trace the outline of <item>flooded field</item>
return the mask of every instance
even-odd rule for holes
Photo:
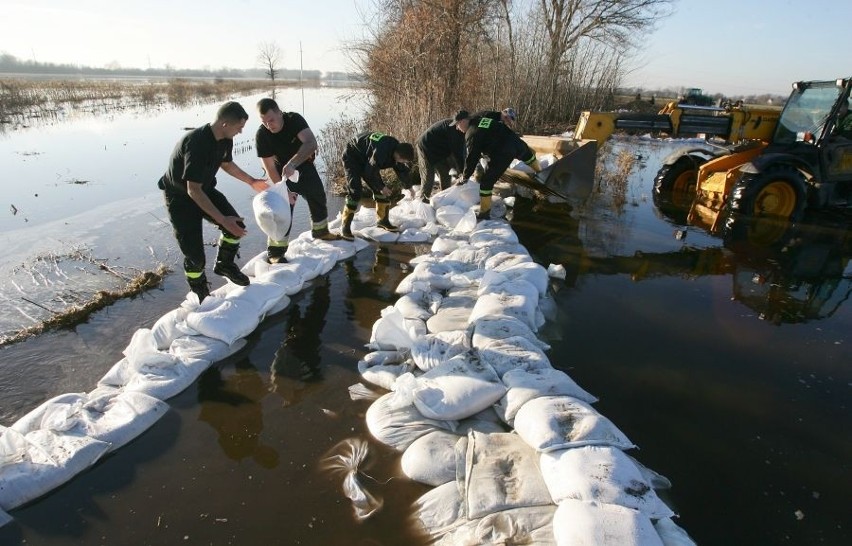
[[[610,155],[628,151],[637,159],[633,172],[621,185],[607,185],[582,208],[518,202],[511,223],[538,262],[565,266],[567,279],[551,279],[554,312],[540,334],[552,347],[549,360],[600,399],[596,406],[638,445],[636,459],[672,480],[673,488],[661,493],[697,544],[852,544],[852,411],[851,216],[834,214],[811,217],[795,230],[746,224],[731,237],[722,238],[685,224],[683,211],[657,208],[650,192],[661,159],[682,143],[632,137],[615,140]],[[399,469],[399,456],[371,440],[363,418],[369,402],[350,400],[348,387],[361,380],[356,368],[380,311],[397,299],[394,289],[406,274],[405,263],[429,247],[419,245],[372,245],[309,284],[284,311],[263,321],[242,350],[205,372],[197,383],[169,402],[171,411],[141,437],[42,499],[10,513],[16,520],[0,530],[1,544],[207,544],[424,545],[408,520],[411,502],[429,488],[410,482]],[[109,285],[110,276],[87,274],[84,267],[52,268],[32,256],[82,245],[91,256],[132,268],[148,268],[156,262],[180,263],[155,184],[183,127],[206,122],[216,106],[121,115],[111,120],[90,119],[2,134],[0,156],[10,170],[2,185],[18,212],[0,216],[4,240],[15,256],[1,280],[4,329],[37,312],[19,298],[48,303],[71,288]],[[162,288],[109,307],[73,331],[51,333],[0,350],[1,424],[7,425],[51,396],[89,390],[120,357],[136,328],[147,327],[178,304],[187,290],[180,274],[170,274]],[[323,461],[353,437],[370,441],[370,458],[360,478],[385,507],[360,524],[341,488],[342,476],[324,469]],[[250,216],[251,190],[223,174],[218,185],[250,222],[242,260],[259,252],[266,243]],[[333,91],[314,91],[305,115],[315,132],[339,112]],[[239,141],[246,148],[235,160],[251,174],[261,170],[249,143],[258,119],[253,115]],[[280,100],[285,109],[301,110],[300,96]],[[299,205],[296,229],[307,228],[307,210]],[[331,196],[329,211],[339,210],[342,201]],[[239,98],[248,107],[258,98]]]

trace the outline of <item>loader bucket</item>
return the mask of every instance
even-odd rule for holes
[[[503,177],[506,181],[527,187],[542,193],[556,196],[564,200],[583,201],[590,195],[594,185],[595,169],[597,158],[597,145],[595,140],[577,141],[569,138],[536,136],[523,136],[524,141],[539,155],[551,154],[558,159],[535,175],[512,169],[507,170]]]

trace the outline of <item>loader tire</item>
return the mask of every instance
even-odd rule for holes
[[[686,217],[695,197],[698,168],[707,160],[696,156],[684,155],[671,164],[663,166],[658,172],[654,180],[652,195],[653,201],[658,210],[665,216],[677,223],[682,224],[686,222]]]
[[[797,169],[787,165],[780,165],[759,173],[742,175],[734,185],[728,203],[730,214],[748,217],[772,217],[793,222],[800,221],[804,213],[807,195],[805,179]]]

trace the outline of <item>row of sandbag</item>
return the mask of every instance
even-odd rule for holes
[[[113,366],[90,392],[63,394],[45,402],[8,427],[0,426],[0,526],[12,520],[6,512],[42,496],[97,462],[102,456],[123,446],[146,430],[166,413],[168,406],[164,401],[180,393],[213,363],[231,355],[245,345],[245,338],[268,315],[281,311],[290,304],[290,296],[302,290],[305,283],[328,272],[338,261],[350,257],[369,244],[362,240],[331,242],[315,241],[306,233],[292,242],[288,251],[289,263],[272,265],[265,263],[265,251],[249,261],[242,270],[251,277],[251,285],[241,287],[228,283],[216,290],[200,304],[193,293],[177,308],[162,316],[152,327],[137,330],[123,353],[124,357]]]
[[[688,545],[694,542],[672,521],[673,511],[657,496],[656,489],[668,487],[669,482],[624,452],[635,447],[625,434],[591,405],[597,400],[549,362],[546,352],[550,347],[536,336],[548,311],[548,271],[533,261],[508,224],[486,220],[469,231],[458,230],[436,237],[430,253],[413,259],[413,271],[396,287],[400,298],[374,323],[368,353],[358,364],[364,380],[389,391],[371,404],[365,416],[370,433],[379,441],[401,452],[402,470],[412,479],[434,487],[416,502],[417,521],[435,543],[458,545],[518,543],[574,545]],[[366,497],[346,493],[354,500]]]

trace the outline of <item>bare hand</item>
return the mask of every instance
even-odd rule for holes
[[[294,192],[289,192],[289,203],[291,207],[295,205],[299,194]]]
[[[283,180],[288,180],[293,175],[296,170],[292,165],[292,164],[288,162],[283,166],[282,171],[282,176]]]
[[[243,218],[236,216],[227,216],[223,218],[222,225],[223,228],[234,236],[242,238],[247,234]]]
[[[270,187],[265,179],[253,179],[250,185],[255,191],[259,193],[265,191]]]

